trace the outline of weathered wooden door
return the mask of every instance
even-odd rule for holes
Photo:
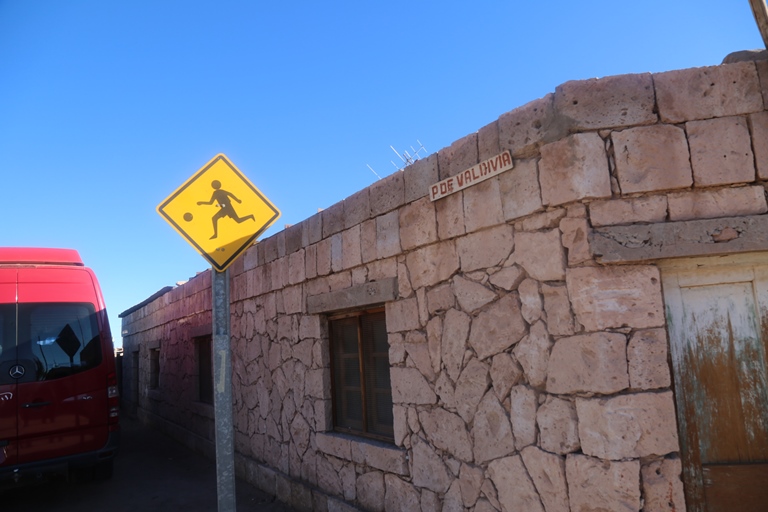
[[[670,342],[688,511],[768,511],[768,363],[766,359],[768,332],[768,255],[684,260],[661,265]]]

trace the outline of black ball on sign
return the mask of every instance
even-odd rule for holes
[[[188,212],[183,215],[183,219],[188,222],[192,221],[193,217],[194,216],[190,213]]]

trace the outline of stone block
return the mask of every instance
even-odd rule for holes
[[[629,385],[626,354],[626,337],[621,333],[599,333],[574,336],[558,340],[553,347],[549,361],[546,386],[548,392],[557,394],[594,393],[610,394],[626,389]]]
[[[514,168],[505,172],[498,177],[503,213],[503,217],[505,221],[513,220],[534,213],[543,209],[538,173],[537,159],[523,159],[517,161]]]
[[[302,245],[306,247],[306,246],[317,243],[323,238],[322,225],[322,212],[319,212],[311,216],[301,223],[302,227]]]
[[[733,64],[678,70],[653,74],[659,113],[663,122],[679,123],[700,119],[716,118],[757,112],[763,110],[763,100],[757,70],[753,61]]]
[[[639,223],[657,223],[665,221],[667,214],[667,198],[663,195],[590,202],[589,207],[590,223],[595,227]]]
[[[579,421],[579,432],[583,453],[605,459],[616,460],[654,456],[662,456],[679,450],[674,400],[671,391],[657,393],[645,393],[626,395],[605,399],[577,399],[576,404]]]
[[[468,235],[457,240],[458,253],[461,264],[461,269],[466,272],[500,265],[508,258],[514,247],[514,235],[513,228],[507,224]]]
[[[641,505],[640,480],[640,461],[610,462],[582,455],[572,454],[566,457],[566,477],[568,485],[571,510],[586,511],[590,510],[595,511],[603,510],[608,511],[639,512]]]
[[[559,114],[571,120],[571,131],[582,131],[651,124],[658,120],[655,111],[655,97],[651,73],[630,74],[585,80],[566,82],[555,89],[554,106]]]
[[[679,458],[657,460],[643,466],[641,470],[644,504],[644,512],[659,512],[682,511],[686,508],[683,484],[681,480],[682,466]]]
[[[757,185],[741,187],[712,190],[701,190],[673,193],[668,195],[670,220],[674,221],[764,214],[768,209],[764,187]]]
[[[557,228],[549,231],[535,232],[516,232],[515,237],[515,250],[512,256],[514,262],[522,266],[531,278],[541,281],[554,281],[563,280],[565,276],[566,256],[561,240],[561,233]]]
[[[565,472],[565,462],[564,458],[554,454],[546,452],[534,446],[528,446],[520,452],[526,468],[533,482],[545,508],[546,512],[570,512],[567,486]]]
[[[602,139],[596,133],[574,134],[562,140],[545,145],[541,149],[541,159],[539,163],[539,175],[543,204],[553,206],[583,199],[598,199],[611,197],[611,187],[607,156]]]
[[[520,451],[525,447],[535,444],[537,439],[536,418],[536,414],[538,406],[537,395],[533,389],[524,385],[519,385],[512,388],[510,394],[510,417],[516,449]]]
[[[394,404],[413,404],[424,405],[433,404],[437,401],[437,397],[429,384],[422,374],[415,368],[411,368],[391,367],[390,374],[392,389],[392,399]]]
[[[358,266],[362,264],[361,245],[361,229],[360,225],[356,225],[340,233],[342,236],[342,269],[349,269]]]
[[[560,223],[561,238],[563,246],[567,249],[567,258],[569,266],[574,266],[592,260],[588,242],[589,238],[590,228],[586,218],[569,218],[562,219]]]
[[[613,133],[611,135],[619,184],[623,194],[658,191],[691,187],[692,175],[687,141],[683,129],[669,124],[633,128]]]
[[[749,121],[752,131],[752,146],[754,153],[757,170],[757,174],[760,179],[764,180],[768,179],[768,111],[763,111],[749,116]],[[768,61],[766,65],[768,69]],[[766,78],[768,81],[768,74]]]
[[[472,446],[465,422],[457,415],[442,408],[437,408],[431,411],[422,411],[418,416],[423,429],[423,433],[436,448],[443,450],[460,460],[471,462],[473,458]]]
[[[463,360],[466,349],[467,338],[470,330],[471,318],[465,313],[456,309],[451,309],[446,312],[442,327],[442,342],[440,346],[441,360],[445,367],[448,374],[453,381],[457,380],[463,366]],[[429,325],[434,325],[432,320]]]
[[[370,218],[369,188],[364,188],[343,201],[344,209],[344,229],[348,229],[361,223]]]
[[[466,507],[472,507],[476,504],[481,492],[481,487],[484,480],[484,473],[483,469],[478,467],[467,464],[462,464],[459,477],[460,490],[463,504]]]
[[[565,454],[577,451],[581,447],[579,438],[578,425],[578,419],[575,404],[562,398],[550,397],[537,410],[537,422],[540,434],[540,447],[549,452],[560,454]]]
[[[636,331],[632,334],[627,349],[628,364],[630,383],[630,388],[644,390],[666,388],[671,385],[671,379],[668,361],[668,343],[665,328]]]
[[[331,271],[338,273],[345,269],[343,265],[343,251],[344,247],[343,238],[343,234],[341,232],[330,235],[331,261]],[[276,286],[275,289],[281,288],[283,286]]]
[[[370,219],[360,224],[361,250],[361,259],[363,263],[369,263],[374,261],[378,258],[377,247],[377,240],[376,219]]]
[[[521,315],[519,298],[516,293],[510,293],[501,298],[474,318],[469,337],[469,343],[481,360],[494,355],[503,351],[520,341],[526,332],[526,325]]]
[[[546,314],[547,329],[552,336],[567,336],[575,333],[574,321],[568,294],[567,287],[560,285],[553,285],[545,283],[541,285],[541,289],[544,301],[544,310]]]
[[[498,120],[500,150],[511,150],[514,157],[527,158],[536,156],[540,146],[559,139],[567,135],[569,131],[569,124],[567,119],[559,118],[554,107],[554,94],[549,94],[544,97],[530,102],[514,110],[501,115]]]
[[[467,233],[473,233],[480,229],[498,225],[503,223],[502,203],[500,190],[499,179],[493,178],[479,183],[463,190],[464,202],[464,218],[465,228]]]
[[[376,218],[376,250],[377,258],[387,258],[401,253],[399,219],[399,212],[393,211]]]
[[[450,239],[464,234],[465,230],[463,200],[463,192],[458,192],[443,198],[435,202],[438,231],[438,237],[442,240]]]
[[[304,252],[305,266],[305,279],[309,280],[314,279],[317,275],[317,245],[313,244],[306,247]]]
[[[429,290],[426,295],[428,307],[428,311],[431,316],[438,312],[450,310],[455,304],[455,297],[453,293],[452,288],[449,284],[441,284]]]
[[[497,287],[501,288],[508,291],[513,291],[517,289],[520,284],[525,278],[525,274],[521,267],[517,265],[507,266],[491,274],[489,278],[490,283]]]
[[[759,60],[754,62],[755,66],[756,66],[761,87],[761,92],[763,97],[764,105],[768,105],[768,61]]]
[[[506,412],[497,399],[492,389],[485,396],[478,407],[474,419],[472,430],[474,445],[475,464],[480,464],[512,454],[515,450],[515,442],[511,428],[511,424]]]
[[[492,461],[488,468],[488,476],[496,487],[502,512],[514,512],[518,511],[535,512],[544,512],[540,497],[524,465],[520,455],[511,456]]]
[[[749,131],[745,117],[729,117],[697,121],[690,121],[686,125],[695,186],[710,186],[752,182],[755,178],[754,162]]]
[[[344,230],[344,207],[343,202],[339,202],[325,209],[321,212],[322,220],[322,237],[327,238],[334,234]]]
[[[514,355],[523,369],[524,374],[530,385],[537,388],[543,388],[545,384],[550,355],[552,344],[545,325],[542,321],[538,321],[531,326],[529,335],[523,338],[514,349]]]
[[[473,133],[466,136],[454,142],[449,146],[438,151],[437,155],[438,159],[439,181],[455,175],[470,168],[478,163],[477,133]]]
[[[370,471],[358,477],[356,483],[356,493],[358,502],[368,510],[376,512],[382,512],[384,508],[385,495],[384,474],[378,471]]]
[[[403,252],[411,249],[432,243],[437,242],[437,228],[435,208],[434,203],[425,197],[403,207],[399,212],[400,241]]]
[[[374,218],[396,209],[403,205],[405,196],[404,189],[404,172],[397,171],[392,174],[384,178],[373,183],[369,188],[369,200],[371,211],[370,216]]]
[[[303,246],[302,241],[303,225],[300,223],[288,227],[284,230],[285,234],[286,254],[289,255],[294,252],[299,250]]]
[[[418,492],[411,483],[405,481],[394,475],[385,474],[385,501],[384,506],[386,512],[401,512],[407,510],[411,510],[416,511],[420,509],[420,501]]]
[[[588,331],[596,331],[612,328],[630,327],[635,328],[658,327],[663,326],[665,322],[659,272],[655,266],[621,266],[619,267],[587,267],[568,269],[566,276],[566,282],[573,309],[578,322]]]
[[[459,259],[454,241],[446,241],[417,249],[407,254],[405,260],[411,280],[411,284],[414,289],[436,285],[450,278],[459,268]]]
[[[477,134],[478,144],[478,160],[481,162],[500,154],[502,151],[499,144],[499,130],[498,121],[495,121],[479,129]]]
[[[525,279],[518,287],[519,296],[521,301],[521,313],[524,319],[527,323],[532,324],[541,317],[543,304],[539,288],[539,283],[533,279]],[[566,299],[567,302],[567,294]]]
[[[323,276],[328,275],[331,271],[331,238],[326,238],[316,244],[317,250],[316,270],[318,275]]]
[[[500,353],[493,357],[490,372],[493,388],[496,393],[498,398],[502,400],[508,395],[512,387],[516,385],[520,380],[523,374],[522,370],[509,353]]]
[[[413,482],[415,486],[429,489],[437,493],[445,493],[451,485],[453,480],[442,459],[429,444],[415,435],[412,449],[413,457],[413,468],[412,472]]]
[[[404,169],[404,179],[405,205],[423,197],[428,196],[429,188],[431,185],[440,181],[438,173],[438,161],[437,154],[431,154],[427,158],[419,159]]]
[[[498,298],[495,292],[483,285],[465,278],[460,275],[456,275],[452,281],[453,292],[462,310],[468,313],[471,313]]]
[[[489,386],[490,382],[489,369],[487,365],[473,358],[468,363],[461,373],[456,383],[455,390],[455,394],[456,408],[458,413],[465,422],[471,423],[479,404],[483,398]]]
[[[417,299],[413,296],[412,298],[386,302],[385,307],[386,307],[387,329],[389,333],[409,331],[420,328],[420,324],[418,312]]]

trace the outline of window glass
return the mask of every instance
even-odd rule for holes
[[[196,338],[198,365],[198,401],[207,404],[213,404],[214,400],[213,379],[212,348],[212,339],[210,336]]]
[[[393,440],[393,422],[388,342],[386,329],[385,314],[382,310],[363,312],[349,316],[330,320],[330,327],[332,358],[334,426],[337,430],[348,431],[382,439]]]
[[[15,360],[15,352],[14,348],[16,344],[15,320],[16,308],[15,304],[0,304],[0,362],[5,361]]]
[[[97,320],[93,305],[85,303],[20,303],[18,307],[18,359],[31,360],[36,370],[36,380],[51,380],[75,374],[98,366],[103,361]]]

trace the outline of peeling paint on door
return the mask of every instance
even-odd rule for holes
[[[689,269],[682,268],[662,270],[672,359],[687,499],[689,510],[700,511],[733,510],[734,503],[739,503],[739,510],[763,510],[768,499],[768,486],[753,484],[768,477],[768,365],[766,361],[766,342],[768,335],[768,266],[734,262],[734,266],[722,266],[722,259],[718,259],[719,266],[697,265]]]

